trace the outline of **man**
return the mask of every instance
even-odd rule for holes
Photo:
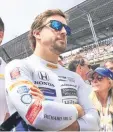
[[[6,99],[7,93],[5,93],[5,83],[4,76],[5,68],[6,64],[2,58],[0,56],[0,124],[2,124],[5,120],[6,122],[6,119],[10,116],[7,104],[7,97]],[[1,18],[0,19],[0,43],[1,45],[4,35],[4,24]],[[22,131],[27,130],[26,126],[23,124],[25,124],[23,121],[21,122],[17,125],[16,130],[21,130]]]
[[[5,90],[4,74],[5,66],[6,64],[2,58],[0,56],[0,124],[3,123],[4,120],[7,119],[8,115],[8,109],[6,101]],[[1,18],[0,19],[0,46],[1,44],[3,39],[4,33],[4,24]]]
[[[113,59],[108,59],[104,64],[105,67],[109,69],[113,72]]]
[[[86,58],[85,58],[81,56],[76,56],[78,57],[75,57],[73,61],[72,60],[68,66],[68,68],[69,70],[79,74],[82,78],[86,84],[87,88],[87,94],[89,91],[89,96],[92,91],[91,84],[90,86],[90,81],[88,79],[88,74],[91,70],[91,66]]]
[[[6,86],[12,111],[12,113],[17,110],[26,123],[33,127],[37,129],[48,131],[51,130],[55,131],[62,130],[98,130],[98,115],[96,111],[88,99],[87,92],[85,89],[86,85],[79,75],[71,72],[64,68],[58,64],[58,58],[61,53],[63,53],[66,48],[67,39],[67,35],[71,35],[71,30],[67,25],[66,18],[63,12],[59,10],[48,10],[43,13],[37,16],[31,27],[31,29],[29,34],[29,38],[31,43],[32,48],[34,49],[34,53],[29,57],[22,60],[15,60],[9,63],[6,67]]]
[[[68,69],[71,71],[78,73],[82,78],[85,82],[86,81],[88,80],[87,75],[88,73],[91,69],[91,65],[89,64],[87,59],[81,56],[77,57],[78,58],[75,57],[73,61],[72,60],[68,66]]]

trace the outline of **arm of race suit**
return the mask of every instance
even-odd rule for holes
[[[26,92],[31,87],[36,87],[33,83],[32,77],[32,73],[28,67],[23,64],[19,60],[15,60],[11,62],[6,66],[5,78],[6,80],[6,87],[11,101],[15,108],[23,119],[25,120],[25,122],[34,127],[37,129],[46,130],[60,130],[65,128],[72,124],[78,118],[78,114],[77,110],[74,105],[68,104],[64,104],[51,101],[45,101],[47,100],[42,101],[42,100],[34,100],[30,94]],[[22,93],[21,89],[26,89],[25,92]]]
[[[5,86],[5,81],[4,76],[5,68],[6,64],[4,60],[0,57],[0,88],[2,88],[0,91],[0,106],[3,106],[1,110],[0,111],[1,115],[2,114],[0,117],[0,123],[4,122],[9,116],[8,113],[9,115],[8,111],[8,108],[6,99],[6,95],[5,91],[6,93]]]
[[[89,96],[91,89],[90,91],[90,87],[87,86],[81,77],[80,77],[78,81],[79,82],[80,82],[79,86],[78,95],[78,102],[83,108],[85,112],[85,115],[77,120],[79,124],[80,128],[80,131],[93,131],[91,130],[95,131],[99,130],[99,117],[97,111],[94,107],[90,99],[89,100]]]

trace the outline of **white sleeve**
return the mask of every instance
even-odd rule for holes
[[[8,93],[10,99],[12,103],[21,116],[26,122],[27,123],[36,128],[39,129],[48,131],[51,130],[55,131],[64,129],[65,128],[72,124],[78,117],[78,113],[74,105],[68,104],[59,103],[51,101],[45,101],[47,100],[42,101],[33,99],[31,95],[29,93],[29,88],[34,86],[36,87],[33,83],[31,71],[24,65],[22,65],[22,62],[14,61],[12,62],[6,66],[5,78],[6,80],[6,86]]]
[[[83,108],[85,112],[85,115],[81,118],[80,118],[77,120],[79,124],[80,128],[80,131],[98,131],[99,129],[99,117],[97,111],[94,107],[90,99],[89,98],[90,91],[86,84],[85,83],[82,79],[81,76],[79,80],[80,84],[78,92],[78,102]]]
[[[6,100],[6,97],[5,90],[6,92],[5,87],[4,73],[6,63],[5,63],[1,57],[0,58],[0,124],[3,123],[3,122],[5,118],[7,112],[8,114],[8,108]]]

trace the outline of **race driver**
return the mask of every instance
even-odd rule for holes
[[[85,88],[86,86],[84,82],[81,77],[77,74],[67,70],[58,64],[58,59],[59,55],[65,51],[67,42],[67,36],[71,35],[71,30],[67,25],[66,18],[64,14],[61,10],[48,10],[37,16],[32,25],[29,34],[29,39],[32,46],[34,52],[31,56],[21,60],[18,59],[11,62],[6,66],[6,73],[5,77],[6,81],[6,87],[8,94],[10,107],[10,111],[13,113],[17,110],[21,116],[27,124],[37,129],[48,131],[53,130],[53,131],[62,130],[78,130],[83,131],[88,130],[86,131],[98,130],[98,116],[97,112],[92,105],[88,97],[88,93]],[[38,97],[34,98],[32,89],[34,89],[37,88],[38,92]],[[30,94],[30,90],[32,91],[32,95]]]

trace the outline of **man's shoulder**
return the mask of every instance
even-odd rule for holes
[[[0,57],[0,66],[2,64],[6,64],[6,63],[2,57]]]
[[[11,61],[5,66],[8,67],[14,65],[21,64],[22,62],[23,61],[19,59],[15,59]]]
[[[62,67],[62,71],[63,71],[68,75],[70,75],[74,77],[78,77],[79,78],[80,77],[81,79],[80,75],[75,72],[73,72],[69,70],[64,67]]]
[[[18,67],[23,67],[26,61],[26,57],[25,59],[15,59],[11,61],[6,65],[6,69],[8,69]]]

